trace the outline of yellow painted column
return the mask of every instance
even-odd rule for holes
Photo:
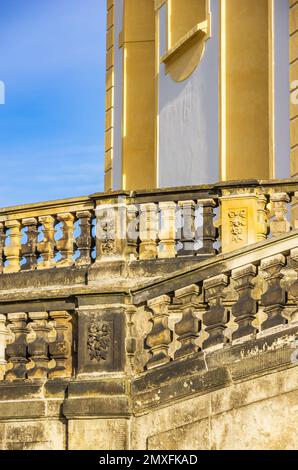
[[[262,178],[266,179],[274,176],[274,147],[273,64],[273,0],[221,0],[221,151],[221,179],[226,180],[235,179]]]
[[[290,38],[290,88],[291,92],[290,115],[291,122],[290,123],[291,153],[291,176],[298,176],[298,0],[289,0],[289,4],[290,12],[289,16],[290,22],[289,28]]]
[[[207,5],[206,0],[170,0],[168,2],[170,13],[168,33],[168,47],[169,49],[176,45],[186,34],[193,29],[195,25],[199,24],[206,21]]]
[[[291,148],[290,152],[291,172],[291,176],[298,177],[298,0],[289,0],[289,30],[290,38],[289,42],[290,70],[290,89],[291,93],[290,98],[290,144]],[[291,220],[294,229],[298,229],[297,223],[298,217],[298,191],[292,201]]]
[[[155,136],[156,110],[155,89],[155,0],[124,0],[124,18],[122,42],[124,50],[123,110],[122,131],[123,140],[122,147],[122,189],[129,189],[156,188]]]
[[[105,136],[105,171],[104,186],[106,192],[112,189],[112,176],[113,154],[113,136],[114,102],[114,13],[114,4],[115,0],[107,0],[107,25],[106,46],[107,50],[106,57],[106,113]]]

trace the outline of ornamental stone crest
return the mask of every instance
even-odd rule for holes
[[[102,254],[104,255],[108,255],[115,254],[116,250],[115,229],[113,220],[108,220],[102,224],[102,242],[101,246]]]
[[[91,361],[94,359],[99,362],[104,361],[107,359],[112,343],[112,327],[111,322],[105,321],[95,321],[89,324],[88,331],[88,337],[87,342],[88,354]]]
[[[239,208],[241,209],[233,209],[229,210],[228,214],[230,221],[230,225],[232,237],[232,241],[235,242],[239,242],[244,240],[243,236],[247,225],[247,209],[243,208]]]

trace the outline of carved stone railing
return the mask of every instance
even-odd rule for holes
[[[67,377],[71,377],[73,372],[73,322],[72,315],[66,311],[52,311],[49,312],[13,313],[5,315],[0,315],[0,379],[8,381],[48,378]]]
[[[209,257],[221,252],[229,252],[267,238],[281,235],[298,228],[298,180],[290,180],[229,182],[213,185],[175,188],[152,191],[99,193],[92,196],[0,209],[0,272],[5,274],[23,271],[75,266],[87,266],[94,262],[125,260],[129,261],[158,259],[193,257],[197,259]]]
[[[38,269],[47,269],[55,267],[65,267],[75,265],[79,266],[91,264],[92,258],[92,251],[95,243],[92,234],[92,224],[95,219],[94,202],[89,197],[77,199],[72,199],[14,207],[0,210],[0,271],[5,274]]]
[[[274,333],[290,337],[287,331],[298,327],[298,231],[293,231],[282,237],[269,240],[230,253],[222,254],[203,260],[199,263],[181,268],[160,278],[148,280],[141,279],[129,284],[129,278],[118,283],[112,278],[108,284],[74,286],[68,291],[63,284],[45,293],[45,298],[25,286],[20,300],[12,291],[1,301],[0,324],[0,381],[4,382],[62,378],[69,379],[93,372],[108,372],[124,370],[133,377],[148,373],[153,369],[164,367],[200,354],[204,357],[217,351],[257,341]]]
[[[249,252],[233,262],[219,265],[218,274],[204,278],[199,282],[191,283],[191,279],[195,279],[195,273],[190,274],[179,283],[185,286],[176,290],[168,290],[162,285],[158,286],[161,294],[153,299],[151,292],[156,286],[147,286],[143,293],[135,295],[135,304],[141,303],[130,320],[130,330],[135,339],[135,351],[132,367],[136,374],[158,367],[163,366],[198,353],[208,354],[221,349],[258,339],[277,331],[286,331],[297,325],[298,279],[298,247],[260,259],[254,258],[252,262],[244,263],[249,257]],[[209,266],[209,273],[217,271],[214,266]],[[150,299],[142,303],[144,295]],[[169,278],[166,285],[174,284]],[[268,253],[272,249],[268,246]],[[278,241],[276,246],[281,246]]]

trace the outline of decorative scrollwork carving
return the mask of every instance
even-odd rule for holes
[[[104,255],[111,255],[116,253],[116,249],[115,230],[114,221],[112,220],[107,220],[109,221],[105,221],[102,225],[102,243],[101,247],[103,256]]]
[[[99,362],[107,359],[112,343],[112,327],[111,322],[105,321],[95,321],[89,324],[88,331],[88,335],[87,344],[88,352],[90,360],[94,359]]]
[[[233,209],[229,210],[228,215],[230,219],[230,223],[232,238],[233,242],[239,242],[243,240],[244,231],[246,226],[247,226],[247,211],[244,207],[240,209]]]

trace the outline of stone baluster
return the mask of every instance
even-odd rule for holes
[[[49,341],[48,336],[51,329],[48,323],[48,312],[35,312],[33,313],[29,313],[29,317],[31,321],[28,325],[29,331],[27,337],[29,358],[31,362],[32,367],[28,368],[28,378],[46,378],[49,371],[48,363],[49,365],[49,355],[48,357]]]
[[[294,231],[298,229],[298,192],[295,192],[294,195],[293,199],[292,197],[291,212],[291,223],[293,227]]]
[[[27,313],[14,313],[12,314],[8,314],[8,331],[10,333],[6,350],[6,356],[9,368],[6,373],[6,380],[25,379],[27,374],[26,365],[28,361],[27,358],[27,343],[26,339],[28,331],[27,324]]]
[[[288,211],[287,204],[291,201],[287,193],[273,193],[270,198],[271,204],[271,210],[275,217],[270,221],[270,230],[273,237],[276,237],[285,233],[289,232],[291,227],[286,217]]]
[[[205,331],[210,335],[203,343],[203,348],[205,349],[209,347],[226,343],[228,341],[224,333],[228,319],[228,313],[222,303],[226,295],[224,292],[224,288],[228,285],[228,277],[222,274],[204,281],[203,285],[205,292],[205,296],[206,300],[209,304],[209,309],[204,313],[203,318],[204,325],[206,326]]]
[[[5,231],[5,227],[4,223],[0,223],[0,275],[3,271],[4,263],[4,256],[5,238],[6,238]]]
[[[267,199],[265,195],[261,194],[257,196],[257,215],[258,219],[257,226],[257,241],[261,241],[266,239],[268,234],[268,215],[266,207],[267,205]]]
[[[80,255],[76,262],[77,265],[87,265],[91,263],[92,236],[91,231],[91,219],[92,215],[90,211],[80,211],[75,214],[78,219],[80,224],[80,234],[75,241],[76,245],[80,252]]]
[[[64,377],[71,377],[72,373],[72,330],[71,315],[66,311],[54,311],[50,313],[50,317],[53,321],[53,325],[56,336],[54,341],[49,343],[49,352],[51,359],[55,359],[55,368],[49,372],[49,378]]]
[[[5,375],[6,358],[5,353],[7,342],[8,336],[8,332],[6,326],[6,316],[1,314],[0,315],[0,380],[3,380]]]
[[[6,257],[6,261],[8,261],[8,265],[4,266],[3,271],[5,273],[14,273],[20,271],[20,265],[21,243],[21,225],[19,221],[15,220],[10,220],[5,222],[5,226],[10,231],[9,235],[10,241],[9,245],[4,247],[4,253]]]
[[[248,265],[232,270],[232,277],[236,282],[235,289],[238,295],[238,299],[232,308],[232,313],[235,318],[235,321],[238,325],[238,329],[233,332],[232,338],[233,340],[245,337],[246,336],[255,334],[257,330],[252,324],[253,321],[257,312],[257,302],[252,297],[252,290],[254,289],[254,285],[252,282],[256,275],[257,270],[255,265],[249,264]]]
[[[199,306],[198,300],[200,291],[198,285],[190,285],[190,286],[180,289],[175,292],[175,297],[181,304],[180,308],[182,312],[182,320],[175,325],[175,331],[178,336],[178,340],[181,344],[181,347],[175,353],[175,359],[177,359],[196,352],[200,349],[196,344],[201,325],[201,321],[197,317],[195,313],[196,308]]]
[[[141,241],[139,251],[139,256],[140,260],[147,259],[153,259],[157,257],[157,244],[158,224],[157,205],[153,203],[140,204],[140,239]]]
[[[216,251],[213,246],[216,241],[217,235],[217,229],[214,224],[214,220],[215,214],[214,209],[217,205],[214,199],[210,199],[197,200],[198,207],[202,207],[202,227],[198,227],[196,231],[196,240],[200,240],[202,243],[202,247],[195,251],[197,255],[211,256],[216,254]]]
[[[155,299],[148,301],[147,305],[153,314],[151,321],[153,325],[152,329],[146,339],[146,344],[150,349],[151,357],[147,363],[145,368],[150,369],[168,363],[171,359],[168,353],[170,343],[172,342],[172,332],[168,327],[169,308],[170,302],[170,297],[164,295]]]
[[[284,324],[287,322],[286,318],[282,315],[286,301],[286,294],[285,289],[281,287],[281,281],[283,277],[281,271],[285,265],[286,261],[284,256],[280,254],[273,256],[265,259],[261,261],[261,268],[267,275],[266,281],[267,283],[267,290],[261,297],[261,304],[265,307],[263,311],[267,314],[267,318],[261,325],[262,331],[278,325]]]
[[[195,231],[195,203],[192,199],[187,201],[181,201],[178,203],[181,211],[181,220],[182,224],[181,233],[181,237],[180,241],[183,247],[177,252],[178,256],[193,255],[194,253]]]
[[[138,210],[135,205],[127,205],[127,236],[126,257],[129,259],[138,259],[137,243],[139,234],[139,229]]]
[[[70,213],[64,213],[57,216],[57,220],[62,223],[62,238],[56,241],[56,249],[61,253],[61,258],[57,264],[60,267],[65,267],[70,266],[74,264],[73,253],[74,255],[74,215]]]
[[[127,328],[126,350],[126,352],[128,359],[128,366],[130,371],[132,371],[133,367],[133,362],[136,351],[136,339],[134,333],[134,327],[135,323],[134,318],[137,310],[135,306],[131,305],[130,305],[126,308]]]
[[[175,244],[176,246],[176,204],[173,202],[159,202],[160,215],[160,219],[159,238],[160,241],[158,249],[158,258],[173,258],[177,255]]]
[[[37,244],[37,248],[42,258],[42,260],[37,266],[38,269],[47,269],[51,268],[55,266],[54,256],[55,242],[54,238],[55,234],[55,230],[54,226],[55,220],[52,216],[41,216],[38,221],[42,224],[43,240]]]
[[[287,304],[286,308],[287,312],[287,317],[291,323],[296,323],[298,319],[298,248],[295,248],[290,251],[290,257],[288,261],[288,275],[290,270],[291,275],[288,277],[284,275],[283,283],[287,291]]]
[[[21,266],[21,270],[32,270],[36,268],[37,262],[37,239],[38,235],[37,222],[37,218],[27,218],[22,220],[23,227],[27,227],[27,243],[21,246],[21,255],[25,257],[26,263]]]

